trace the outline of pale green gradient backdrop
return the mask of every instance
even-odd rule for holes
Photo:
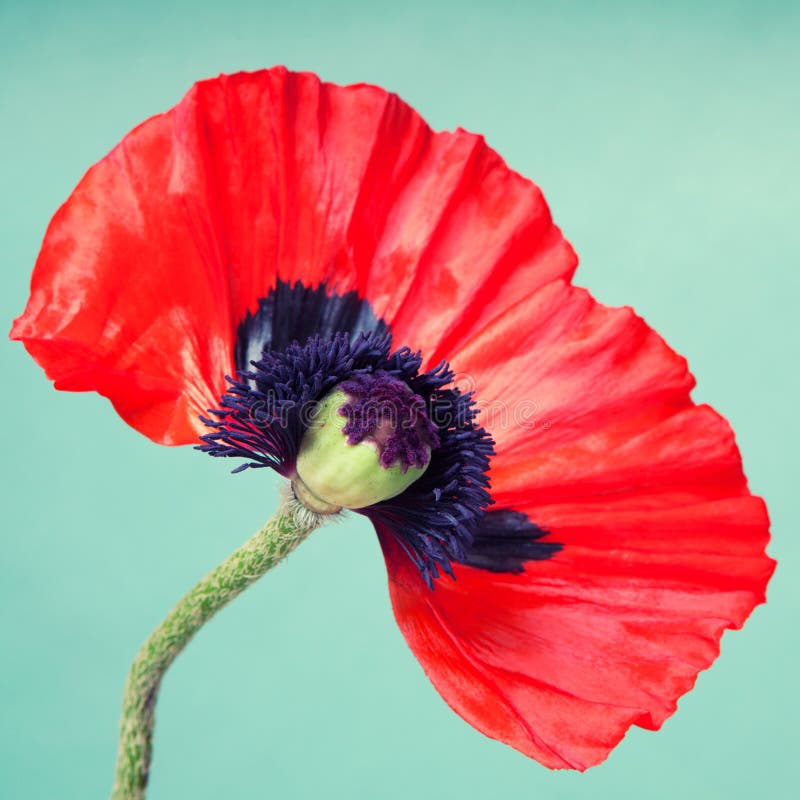
[[[551,772],[475,732],[449,710],[426,681],[392,621],[378,545],[360,519],[319,531],[284,565],[219,616],[195,641],[167,676],[159,707],[152,800],[231,798],[709,798],[791,797],[795,781],[798,658],[797,419],[798,97],[800,16],[794,3],[600,3],[395,4],[230,2],[140,3],[136,9],[77,2],[0,2],[0,234],[3,284],[0,319],[6,327],[25,304],[29,272],[49,218],[83,173],[137,122],[175,103],[194,80],[223,72],[282,63],[340,82],[368,81],[396,90],[438,128],[464,127],[482,133],[513,167],[541,183],[558,221],[583,258],[577,280],[609,304],[632,304],[688,358],[700,382],[695,397],[715,405],[734,422],[753,489],[767,498],[774,521],[773,554],[782,560],[769,596],[743,632],[725,635],[722,657],[659,734],[634,730],[606,764],[583,775]],[[72,800],[105,796],[111,779],[120,691],[129,658],[179,594],[259,526],[275,505],[274,477],[262,471],[230,477],[225,465],[192,452],[156,447],[126,427],[100,397],[55,393],[19,344],[0,344],[3,384],[0,797]]]

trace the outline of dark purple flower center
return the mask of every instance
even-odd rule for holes
[[[508,573],[520,572],[526,563],[550,558],[562,548],[524,514],[508,509],[491,512],[487,473],[494,443],[477,421],[475,398],[453,387],[453,373],[445,362],[423,373],[421,355],[404,348],[393,350],[389,326],[375,315],[368,303],[354,292],[339,295],[323,286],[311,287],[278,281],[253,314],[248,313],[239,326],[235,356],[237,371],[219,405],[204,420],[210,430],[199,449],[211,455],[245,460],[234,472],[251,467],[270,467],[290,479],[295,473],[298,450],[313,410],[326,395],[340,387],[351,399],[345,407],[347,441],[370,439],[382,448],[381,464],[401,462],[405,468],[417,465],[421,456],[431,454],[427,470],[401,494],[356,511],[392,532],[431,589],[442,572],[453,576],[452,561],[480,569]]]
[[[436,427],[427,416],[425,400],[413,392],[406,383],[381,370],[370,373],[356,374],[337,387],[348,395],[348,402],[339,409],[339,413],[348,419],[342,431],[347,437],[348,444],[355,445],[369,440],[378,448],[380,465],[388,469],[399,462],[404,473],[412,466],[422,468],[428,465],[431,451],[439,446],[440,440]]]

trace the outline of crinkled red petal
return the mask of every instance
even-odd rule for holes
[[[232,350],[237,324],[279,278],[314,286],[323,281],[339,291],[357,289],[392,326],[396,343],[423,349],[429,364],[441,358],[474,327],[501,312],[517,298],[556,277],[570,277],[577,259],[555,226],[538,188],[506,167],[480,137],[465,132],[433,133],[415,111],[394,95],[373,86],[340,87],[320,82],[316,76],[277,69],[222,77],[197,84],[175,108],[140,125],[87,174],[50,224],[33,276],[30,302],[12,330],[62,390],[95,390],[110,398],[124,420],[157,441],[173,444],[195,440],[199,413],[216,404],[232,368]]]
[[[764,600],[765,587],[775,565],[764,554],[769,520],[761,500],[751,496],[689,503],[665,494],[657,500],[642,497],[641,503],[603,501],[524,509],[565,547],[550,560],[530,562],[523,574],[497,574],[455,564],[456,581],[441,579],[430,593],[391,533],[379,530],[389,573],[390,592],[397,622],[428,677],[451,707],[478,730],[508,744],[549,767],[584,769],[602,762],[632,724],[655,729],[675,710],[677,699],[692,688],[698,672],[708,667],[719,654],[719,639],[726,628],[739,628],[755,606]]]
[[[548,560],[528,562],[522,574],[498,574],[455,564],[456,581],[441,579],[430,593],[389,531],[380,530],[396,618],[412,650],[445,700],[472,725],[549,766],[584,769],[604,760],[632,724],[655,729],[675,710],[677,700],[718,655],[720,638],[725,628],[738,628],[763,597],[774,563],[765,554],[769,524],[763,501],[749,494],[733,436],[725,420],[707,406],[695,406],[688,397],[692,382],[684,361],[628,309],[604,308],[582,290],[556,282],[526,298],[473,338],[453,359],[458,369],[471,375],[480,396],[502,397],[508,407],[491,409],[485,420],[499,444],[491,471],[494,506],[523,512],[564,547]],[[509,358],[505,342],[514,336],[515,354]],[[536,407],[514,407],[531,400]]]

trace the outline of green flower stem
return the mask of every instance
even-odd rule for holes
[[[135,657],[129,672],[123,696],[116,777],[111,800],[142,800],[145,796],[150,764],[155,705],[161,680],[170,665],[204,623],[231,600],[289,554],[315,528],[325,520],[324,516],[312,513],[290,496],[285,499],[275,516],[255,535],[204,578],[178,602],[166,618],[154,631]]]

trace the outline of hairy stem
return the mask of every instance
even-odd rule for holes
[[[131,666],[124,691],[115,782],[111,796],[112,800],[142,800],[145,796],[151,757],[155,704],[161,680],[170,665],[204,623],[220,609],[290,553],[325,517],[309,512],[291,496],[285,499],[275,516],[255,535],[204,578],[180,600],[161,624],[156,628],[137,654]]]

